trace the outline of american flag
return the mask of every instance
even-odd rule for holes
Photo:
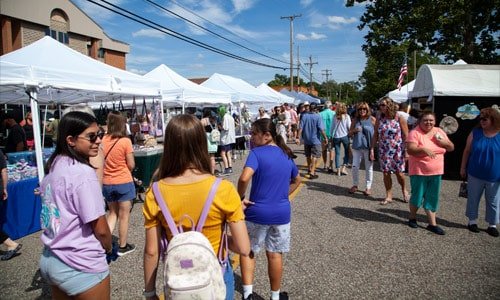
[[[398,89],[400,90],[403,84],[404,79],[405,77],[408,73],[408,71],[406,59],[405,59],[404,63],[400,70],[400,73],[397,85]]]

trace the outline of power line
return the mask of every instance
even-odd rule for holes
[[[260,45],[248,40],[241,36],[207,19],[193,11],[186,7],[178,3],[178,1],[174,0],[169,0],[171,3],[177,6],[194,15],[212,25],[246,42],[254,45],[260,47]],[[274,51],[272,49],[268,49],[279,54],[280,54],[280,52]]]
[[[108,10],[134,21],[161,32],[194,45],[219,54],[248,63],[262,66],[272,68],[286,70],[286,68],[267,64],[245,58],[240,56],[220,49],[199,41],[182,34],[152,21],[144,18],[127,10],[117,6],[104,0],[101,1],[111,6],[124,12],[128,15],[96,2],[93,0],[86,0]]]
[[[196,23],[170,10],[150,0],[143,0],[145,1],[156,7],[173,15],[191,24],[196,27],[201,29],[214,35],[224,40],[236,45],[256,54],[260,55],[278,62],[284,63],[288,63],[287,62],[274,58],[245,46],[229,39],[215,32]]]

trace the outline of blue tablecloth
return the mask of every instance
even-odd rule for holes
[[[17,239],[25,236],[37,231],[41,230],[40,222],[41,202],[40,196],[35,196],[33,191],[38,185],[38,177],[17,182],[8,183],[7,187],[8,197],[7,201],[1,201],[4,203],[0,207],[0,226],[2,226],[4,232],[8,234],[11,239]]]

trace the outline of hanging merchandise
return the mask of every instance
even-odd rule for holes
[[[146,105],[146,100],[144,96],[143,101],[142,109],[141,114],[141,115],[138,119],[138,120],[140,124],[140,129],[143,134],[149,134],[150,132],[150,118],[149,118]]]
[[[140,125],[137,120],[137,110],[135,96],[133,98],[131,115],[130,126],[131,133],[134,135],[140,132]]]
[[[160,101],[155,101],[154,98],[152,104],[151,108],[152,118],[151,122],[154,129],[154,133],[155,137],[158,137],[163,136],[163,126],[162,121],[161,106],[159,102]]]

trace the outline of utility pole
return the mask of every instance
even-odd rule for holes
[[[314,62],[312,61],[312,57],[310,54],[309,59],[309,63],[306,63],[304,64],[309,66],[310,82],[310,94],[312,91],[312,86],[313,88],[312,79],[312,68],[314,64],[318,64],[318,62]]]
[[[299,92],[300,80],[299,73],[300,69],[299,48],[299,46],[297,46],[297,69],[296,67],[297,73],[296,72],[297,76],[297,86]]]
[[[289,19],[290,21],[290,91],[293,91],[293,20],[298,17],[299,17],[303,16],[301,14],[299,15],[285,16],[284,18],[282,15],[281,19]]]
[[[328,100],[330,100],[329,91],[329,76],[332,75],[332,70],[326,69],[325,70],[321,70],[325,72],[321,74],[327,77],[326,78],[327,96]]]

